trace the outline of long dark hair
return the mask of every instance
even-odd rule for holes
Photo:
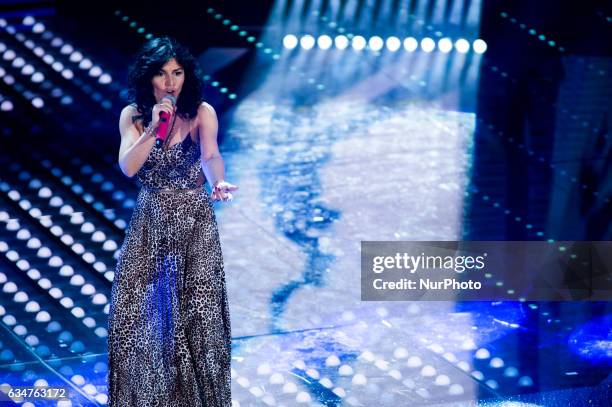
[[[197,111],[203,99],[203,83],[202,74],[195,59],[188,49],[173,38],[165,36],[148,40],[136,55],[134,61],[130,66],[128,72],[128,98],[130,102],[136,105],[141,115],[136,117],[136,119],[142,118],[145,126],[150,122],[152,109],[156,102],[152,88],[151,80],[170,59],[174,58],[184,69],[185,80],[177,104],[177,114],[184,118],[191,119],[197,116]]]

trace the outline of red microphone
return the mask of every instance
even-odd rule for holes
[[[169,120],[171,116],[165,111],[160,112],[160,120],[159,124],[157,128],[156,141],[156,147],[160,148],[165,141],[168,133]],[[174,107],[176,103],[176,98],[171,95],[167,95],[162,98],[162,101],[167,98],[172,104]]]

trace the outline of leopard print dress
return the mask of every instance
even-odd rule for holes
[[[231,345],[230,322],[222,255],[216,221],[209,195],[201,185],[200,146],[188,135],[186,139],[167,148],[154,148],[137,175],[141,187],[119,256],[112,288],[109,322],[108,350],[109,354],[109,407],[175,407],[180,406],[225,407],[231,405],[230,375]]]

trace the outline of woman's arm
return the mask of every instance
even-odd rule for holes
[[[197,115],[202,165],[203,170],[206,177],[211,186],[215,186],[219,182],[224,180],[225,176],[224,162],[220,153],[217,141],[218,125],[217,117],[214,108],[207,103],[203,102],[199,107]]]
[[[200,144],[202,167],[207,180],[213,189],[212,198],[225,200],[231,198],[230,191],[235,191],[237,187],[225,181],[225,171],[224,162],[219,150],[217,141],[218,127],[218,121],[214,107],[204,102],[199,106],[197,119]]]
[[[136,107],[129,105],[122,110],[119,122],[119,128],[121,136],[121,142],[118,161],[121,169],[124,174],[129,177],[133,177],[143,165],[155,143],[154,133],[151,128],[147,129],[141,134],[134,122],[132,118],[138,114]]]

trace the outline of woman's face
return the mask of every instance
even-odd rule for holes
[[[184,81],[184,70],[182,66],[177,63],[176,59],[173,58],[168,61],[152,79],[151,81],[155,98],[158,103],[167,95],[172,95],[178,100]]]

